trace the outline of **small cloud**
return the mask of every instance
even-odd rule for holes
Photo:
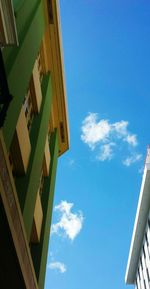
[[[120,138],[121,138],[127,135],[128,133],[128,132],[127,128],[129,124],[128,121],[120,120],[122,121],[110,124],[111,126],[112,131]]]
[[[122,162],[126,165],[129,166],[142,158],[138,156],[141,156],[135,150],[135,148],[138,144],[137,135],[130,132],[128,128],[130,122],[122,120],[117,122],[112,123],[107,119],[99,119],[99,115],[96,113],[89,113],[87,117],[83,120],[81,128],[81,139],[92,151],[96,151],[96,159],[100,161],[111,160],[115,154],[114,151],[114,147],[118,148],[118,152],[121,147],[125,149],[124,144],[128,144],[127,149],[133,156],[129,157]]]
[[[135,154],[135,155],[128,157],[123,161],[123,164],[128,167],[132,164],[140,160],[141,160],[142,156],[141,154]]]
[[[129,145],[135,146],[133,147],[137,146],[138,142],[137,141],[137,136],[134,134],[130,135],[126,135],[128,136],[125,138],[125,140]]]
[[[68,164],[71,168],[75,163],[75,160],[71,158],[69,158],[68,160]]]
[[[48,268],[52,270],[56,270],[60,272],[61,273],[65,273],[67,269],[64,263],[62,263],[57,261],[55,262],[51,262],[48,264]]]
[[[113,156],[113,152],[112,147],[115,146],[115,143],[108,143],[110,144],[106,144],[101,146],[99,155],[97,157],[98,160],[103,161],[107,160],[111,160]]]
[[[52,225],[52,231],[51,229],[52,234],[64,235],[64,234],[70,239],[73,241],[80,232],[82,228],[83,224],[83,216],[82,212],[72,213],[71,211],[74,205],[73,203],[69,203],[66,201],[61,201],[59,205],[54,208],[54,210],[59,212],[60,214],[60,220],[56,223]]]
[[[143,166],[138,170],[139,174],[143,174],[144,170],[144,166]]]

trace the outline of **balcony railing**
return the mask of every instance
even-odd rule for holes
[[[31,146],[27,124],[23,107],[22,106],[18,120],[12,143],[11,145],[10,152],[13,165],[13,173],[18,176],[23,175],[26,173],[29,161],[30,154],[31,150]]]

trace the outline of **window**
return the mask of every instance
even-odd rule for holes
[[[146,232],[145,237],[147,245],[148,246],[149,246],[148,237],[147,239],[147,234]]]
[[[150,278],[148,268],[146,268],[148,280],[148,282],[150,282]]]
[[[34,115],[33,110],[32,104],[31,93],[30,89],[29,89],[26,96],[24,100],[23,106],[24,110],[27,123],[28,130],[30,133],[30,131],[32,124]]]
[[[143,270],[143,266],[141,256],[140,258],[140,262],[142,270]]]
[[[146,258],[145,249],[144,248],[144,244],[143,247],[143,252],[144,258]]]
[[[42,64],[42,60],[41,57],[42,59],[40,51],[37,58],[38,65],[38,69],[39,73],[40,83],[42,83],[43,75],[44,75],[43,70]]]
[[[150,220],[148,218],[148,227],[150,230]]]
[[[138,275],[140,281],[141,279],[140,272],[139,271],[139,267],[138,270]]]

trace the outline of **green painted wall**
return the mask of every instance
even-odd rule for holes
[[[45,180],[43,192],[42,197],[43,219],[42,229],[41,234],[41,238],[40,243],[36,245],[32,245],[32,249],[31,250],[35,269],[37,278],[38,279],[39,289],[43,289],[44,288],[44,284],[46,268],[47,256],[49,239],[50,235],[50,228],[52,216],[53,201],[54,195],[55,182],[57,166],[58,154],[58,137],[57,130],[55,130],[51,137],[50,148],[51,156],[50,173],[49,177],[46,177]]]
[[[25,2],[25,0],[13,0],[13,4],[15,13],[16,16],[17,12],[19,12],[19,11],[23,6],[23,5]]]
[[[10,105],[8,110],[6,119],[3,130],[5,140],[8,151],[9,150],[19,115],[23,100],[27,92],[28,87],[30,78],[32,73],[34,63],[38,53],[42,39],[45,29],[44,11],[43,4],[41,0],[37,7],[38,2],[34,0],[31,1],[27,0],[26,1],[28,4],[28,11],[30,6],[32,6],[31,2],[36,2],[36,6],[34,6],[34,13],[31,23],[29,21],[29,26],[25,36],[20,44],[18,48],[12,49],[8,56],[7,53],[3,53],[3,58],[4,58],[7,76],[10,92],[13,96],[13,99]],[[26,18],[22,15],[23,20],[24,22]],[[25,5],[22,7],[26,7]]]

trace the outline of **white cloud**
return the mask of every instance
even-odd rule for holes
[[[109,142],[113,139],[121,139],[126,142],[130,145],[132,146],[136,146],[137,144],[137,137],[135,134],[131,134],[128,130],[128,125],[130,124],[126,121],[122,120],[120,122],[110,123],[109,120],[105,119],[98,121],[98,114],[96,113],[89,113],[89,115],[83,120],[81,130],[82,132],[81,137],[82,141],[88,145],[91,149],[94,149],[97,144],[101,143],[105,143]]]
[[[134,155],[133,155],[129,157],[126,158],[123,162],[124,165],[128,167],[129,166],[134,163],[140,160],[141,160],[142,156],[141,154],[136,154]]]
[[[138,144],[136,135],[133,134],[133,135],[128,134],[125,139],[126,142],[130,145],[134,146],[134,147],[138,145],[136,144]]]
[[[82,129],[82,133],[81,138],[86,144],[88,144],[91,149],[94,149],[95,145],[101,141],[106,141],[108,136],[109,136],[111,128],[109,124],[108,120],[102,120],[98,122],[98,114],[94,113],[90,113],[85,119],[82,124],[81,131]]]
[[[71,212],[72,208],[74,205],[73,203],[69,203],[66,201],[61,201],[59,205],[54,208],[54,209],[60,213],[60,220],[56,223],[52,225],[52,233],[58,234],[60,235],[65,234],[69,239],[74,240],[81,230],[83,225],[83,216],[82,212],[73,213]]]
[[[111,124],[110,125],[114,133],[116,133],[116,136],[121,137],[123,137],[127,135],[128,133],[127,128],[129,123],[127,121],[121,120],[122,121]]]
[[[128,129],[128,125],[129,125],[128,121],[123,121],[122,119],[122,121],[114,123],[111,126],[113,131],[116,137],[121,138],[122,138],[122,140],[126,142],[130,145],[133,146],[137,146],[137,136],[134,134],[129,133]]]
[[[55,262],[51,262],[48,264],[48,268],[52,270],[57,270],[61,273],[65,273],[67,269],[64,263],[62,263],[57,261]]]
[[[100,153],[97,155],[97,159],[101,161],[110,160],[111,160],[113,156],[113,153],[112,146],[116,145],[113,143],[108,143],[110,144],[106,144],[102,145],[100,149]]]
[[[128,128],[130,122],[122,120],[117,122],[112,123],[107,119],[100,119],[99,121],[99,117],[97,113],[89,113],[87,117],[83,120],[81,128],[81,139],[84,143],[88,145],[91,150],[95,150],[98,151],[96,158],[101,161],[110,160],[111,160],[114,155],[114,148],[119,148],[120,151],[121,145],[125,144],[129,145],[127,146],[127,150],[129,150],[131,154],[131,157],[129,157],[122,163],[127,164],[132,164],[141,159],[141,155],[136,152],[134,148],[138,145],[137,136],[137,135],[130,132]],[[140,159],[137,159],[139,155],[140,155]]]

